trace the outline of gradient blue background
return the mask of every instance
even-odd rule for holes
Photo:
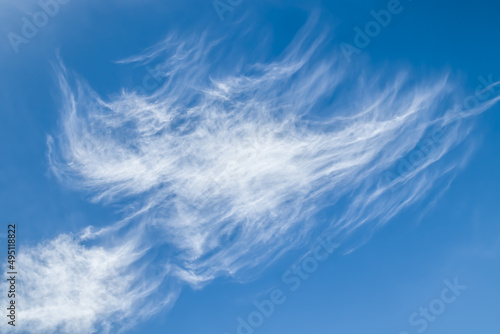
[[[478,117],[473,137],[481,139],[481,144],[466,167],[434,205],[430,205],[434,194],[398,216],[376,233],[368,243],[349,255],[334,254],[295,292],[290,292],[281,282],[281,274],[306,251],[299,250],[286,256],[256,281],[246,284],[219,279],[200,291],[185,289],[172,310],[162,312],[128,332],[189,334],[198,333],[236,333],[237,316],[245,317],[254,310],[251,302],[264,298],[271,288],[280,287],[286,290],[287,301],[254,333],[323,334],[418,333],[408,322],[409,315],[439,296],[445,279],[452,280],[456,277],[469,288],[427,329],[426,333],[459,334],[496,334],[500,332],[500,207],[497,202],[500,197],[500,107],[496,106]],[[251,30],[243,40],[227,41],[229,51],[233,46],[249,52],[259,48],[262,31],[271,31],[273,38],[270,56],[279,54],[306,19],[308,9],[320,7],[322,16],[330,19],[333,28],[332,44],[352,43],[354,26],[362,26],[371,19],[370,11],[386,8],[387,1],[318,1],[305,3],[300,1],[245,1],[221,22],[210,1],[86,1],[72,0],[26,45],[21,45],[18,55],[13,52],[5,35],[10,31],[19,32],[23,13],[14,9],[0,13],[0,141],[0,218],[6,231],[8,222],[18,223],[18,240],[21,245],[31,245],[64,232],[75,232],[88,225],[105,226],[119,219],[115,207],[91,203],[86,195],[63,187],[48,171],[46,136],[56,131],[58,119],[58,93],[52,67],[58,53],[68,68],[82,76],[101,94],[114,94],[121,88],[139,86],[146,72],[143,68],[125,67],[113,62],[141,51],[174,30],[200,34],[209,28],[216,37],[230,30]],[[478,84],[477,77],[492,75],[494,80],[500,80],[499,16],[500,4],[492,0],[460,1],[402,0],[404,10],[358,55],[353,55],[353,62],[367,60],[374,67],[392,64],[430,71],[449,70],[461,78],[467,92],[472,93]],[[238,19],[246,15],[254,25],[238,25]],[[5,245],[5,234],[2,230],[0,245]],[[25,6],[38,11],[37,3]]]

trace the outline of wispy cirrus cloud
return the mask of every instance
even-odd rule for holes
[[[122,327],[130,326],[160,309],[171,305],[178,295],[178,289],[171,286],[168,292],[160,298],[151,298],[152,294],[160,289],[169,269],[165,266],[152,271],[145,268],[150,261],[144,256],[149,247],[143,246],[136,236],[126,237],[118,244],[107,240],[98,245],[90,245],[85,242],[87,235],[83,233],[77,236],[63,234],[52,240],[41,243],[37,246],[24,248],[18,257],[16,269],[19,281],[16,295],[17,311],[20,315],[16,323],[16,327],[12,327],[2,322],[2,332],[11,332],[16,329],[22,332],[37,333],[81,333],[108,332],[114,323],[120,323]],[[136,271],[148,276],[148,280],[142,280]],[[2,286],[6,292],[6,284],[2,282]]]
[[[88,229],[81,239],[64,236],[24,252],[23,265],[26,306],[21,312],[22,326],[35,332],[91,332],[96,328],[108,328],[130,316],[138,305],[148,305],[152,296],[168,302],[175,299],[177,286],[184,284],[199,288],[218,276],[230,276],[243,280],[251,278],[288,250],[308,243],[311,236],[321,230],[329,230],[340,238],[356,230],[382,224],[433,189],[436,182],[449,175],[466,160],[444,159],[447,154],[467,137],[472,116],[484,110],[497,99],[462,112],[455,104],[460,98],[457,86],[447,73],[437,76],[417,76],[410,70],[375,71],[350,67],[324,47],[326,35],[311,20],[299,33],[282,55],[273,60],[216,72],[213,54],[221,51],[221,41],[210,42],[205,37],[178,38],[171,36],[144,53],[120,62],[155,64],[155,71],[163,75],[162,86],[147,96],[125,90],[115,96],[102,98],[84,82],[61,67],[59,77],[63,100],[61,132],[48,140],[50,164],[53,172],[64,184],[90,192],[96,201],[126,203],[124,221],[101,230]],[[439,142],[431,148],[418,167],[397,180],[387,180],[385,174],[437,129],[442,129]],[[62,273],[58,298],[48,300],[46,293],[56,288],[49,275],[54,270]],[[314,219],[317,213],[329,206],[334,217],[327,223]],[[64,309],[69,305],[69,311],[54,315],[48,321],[39,310]],[[154,314],[159,308],[144,308],[143,316]],[[144,262],[144,270],[132,270]],[[153,279],[146,271],[158,272]],[[74,314],[71,309],[84,309]]]

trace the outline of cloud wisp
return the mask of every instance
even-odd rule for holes
[[[178,38],[171,36],[142,54],[120,62],[147,64],[162,76],[162,86],[147,95],[125,90],[114,96],[103,98],[81,79],[61,67],[59,77],[63,100],[61,132],[48,139],[51,170],[66,185],[89,192],[95,201],[123,204],[125,220],[100,230],[89,228],[79,237],[63,235],[54,240],[25,251],[21,260],[23,266],[25,302],[20,312],[20,325],[34,332],[82,333],[108,329],[130,317],[140,305],[145,317],[174,302],[180,285],[200,287],[217,277],[228,276],[245,281],[255,276],[288,250],[307,244],[313,235],[325,230],[342,238],[357,230],[382,224],[435,188],[436,182],[452,174],[467,158],[445,159],[446,155],[468,136],[472,117],[488,108],[494,100],[464,111],[455,104],[461,99],[457,86],[447,73],[438,76],[418,77],[409,70],[372,71],[345,64],[341,57],[325,49],[326,34],[317,32],[317,27],[309,21],[280,56],[272,60],[219,71],[213,55],[221,52],[222,42],[209,42],[206,38]],[[439,138],[415,168],[395,181],[384,176],[416,147],[439,129]],[[332,213],[328,223],[315,217],[326,208]],[[67,311],[44,317],[52,308]],[[59,291],[55,298],[47,298],[52,288]],[[47,273],[60,272],[56,281]]]

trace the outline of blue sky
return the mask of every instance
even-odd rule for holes
[[[0,105],[0,210],[4,224],[0,243],[5,246],[7,223],[16,222],[19,251],[19,311],[16,330],[2,321],[1,333],[232,333],[397,333],[498,333],[500,230],[499,188],[500,100],[500,67],[498,60],[499,3],[492,1],[433,2],[428,0],[374,1],[291,1],[225,2],[230,10],[218,13],[212,1],[74,1],[62,2],[10,1],[0,3]],[[23,37],[23,25],[44,8],[51,13],[33,37]],[[365,28],[376,20],[372,13],[390,13],[390,22],[371,32]],[[275,299],[268,317],[256,305]],[[366,34],[364,45],[357,43],[357,27]],[[27,39],[13,48],[12,33]],[[329,254],[318,246],[336,244]],[[346,46],[356,51],[346,57]],[[319,262],[318,252],[328,257]]]

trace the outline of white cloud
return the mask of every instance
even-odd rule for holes
[[[308,241],[311,234],[325,229],[339,235],[360,227],[384,222],[426,194],[442,176],[450,174],[462,162],[442,158],[468,135],[469,124],[463,120],[485,109],[485,105],[463,112],[453,106],[459,97],[448,75],[416,79],[410,71],[368,73],[347,67],[333,54],[321,48],[323,38],[313,38],[316,29],[310,22],[278,60],[243,68],[235,66],[231,73],[214,74],[211,51],[221,46],[196,38],[179,40],[172,36],[145,53],[121,62],[157,62],[156,69],[163,77],[163,86],[146,96],[127,91],[110,98],[101,98],[86,84],[61,70],[60,81],[64,99],[62,129],[58,136],[49,138],[49,157],[53,172],[66,184],[92,192],[96,200],[111,202],[133,200],[135,204],[127,208],[129,227],[146,231],[139,241],[122,236],[123,245],[86,247],[66,235],[24,253],[24,268],[29,306],[23,315],[31,329],[41,331],[57,328],[64,332],[90,332],[94,328],[126,319],[137,305],[142,305],[161,279],[183,282],[197,287],[222,274],[244,279],[269,265],[284,252]],[[133,273],[134,263],[150,252],[140,240],[152,241],[151,249],[168,250],[168,259],[157,260],[148,267],[165,267],[165,274],[150,286],[135,285],[143,275]],[[400,178],[389,181],[384,176],[440,127],[444,131],[440,141],[434,142],[415,166]],[[327,205],[334,205],[335,219],[321,225],[313,216]],[[98,232],[86,231],[85,239],[108,236],[123,228],[123,223]],[[52,309],[64,310],[51,318],[43,315]],[[47,300],[50,291],[56,291],[55,299]],[[50,273],[59,273],[54,282]]]
[[[131,238],[119,245],[86,246],[81,238],[68,235],[61,235],[55,239],[33,247],[24,247],[17,260],[17,292],[16,296],[17,316],[15,328],[2,322],[2,330],[9,332],[14,329],[31,333],[80,333],[107,332],[114,322],[129,325],[156,312],[161,307],[171,304],[177,296],[177,291],[172,289],[160,298],[155,298],[155,304],[151,304],[151,295],[159,289],[167,273],[167,268],[155,276],[148,270],[144,270],[146,247],[138,247],[138,241]],[[6,283],[2,281],[2,291],[8,291]],[[148,280],[144,279],[147,271]]]

